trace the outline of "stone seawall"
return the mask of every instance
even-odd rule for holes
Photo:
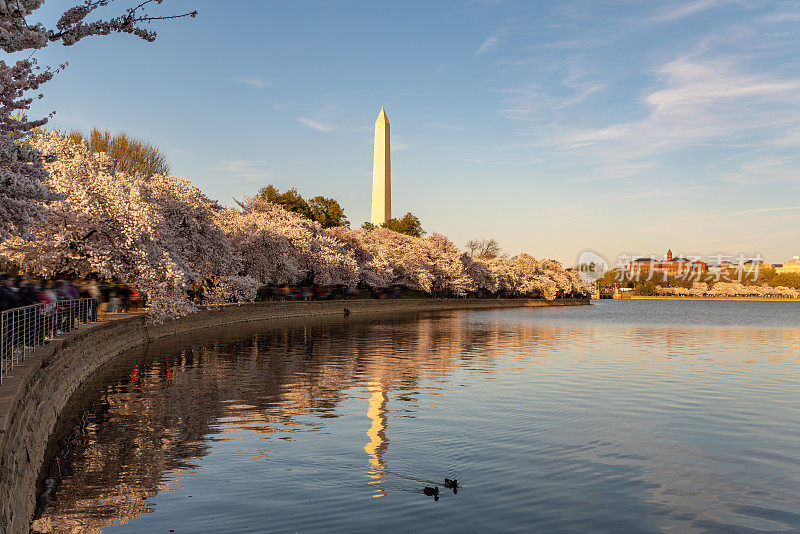
[[[27,533],[34,510],[37,478],[44,462],[47,444],[62,411],[78,387],[105,363],[126,351],[145,345],[151,341],[189,332],[229,325],[258,322],[268,325],[270,321],[306,317],[341,317],[346,307],[353,316],[361,316],[470,309],[486,309],[531,306],[574,305],[588,304],[588,300],[565,300],[550,302],[538,300],[411,299],[407,300],[365,300],[255,303],[225,306],[204,310],[179,319],[157,324],[149,323],[144,314],[84,327],[40,348],[20,366],[14,368],[0,386],[0,533]]]

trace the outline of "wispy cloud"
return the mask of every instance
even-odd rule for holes
[[[492,56],[498,67],[492,88],[498,96],[498,112],[509,120],[510,134],[501,148],[511,157],[524,153],[542,158],[537,167],[560,177],[562,181],[595,192],[599,202],[588,209],[599,214],[613,207],[619,211],[619,227],[645,236],[644,243],[663,233],[685,236],[686,242],[697,241],[691,227],[700,221],[718,229],[718,241],[736,244],[743,239],[739,219],[758,219],[765,241],[775,240],[771,226],[783,223],[796,226],[800,208],[779,206],[800,187],[800,69],[794,60],[800,40],[796,34],[773,23],[794,19],[792,12],[783,11],[762,22],[767,6],[748,0],[653,3],[636,20],[636,29],[615,26],[616,20],[599,20],[594,24],[554,21],[557,32],[542,31],[524,52],[501,43],[502,52]],[[664,225],[642,226],[633,216],[649,210],[667,210],[691,224],[665,230]],[[665,41],[657,45],[644,42],[636,59],[629,55],[630,45],[656,29]],[[720,210],[721,214],[700,220],[694,216]],[[606,221],[610,229],[618,224]]]
[[[743,215],[768,216],[776,214],[800,211],[800,206],[780,206],[776,207],[772,207],[737,210],[706,213],[695,213],[681,218],[681,221],[675,221],[684,224],[692,224],[692,221],[724,219],[739,217]],[[762,239],[764,235],[758,234]],[[791,230],[796,236],[796,231]],[[739,235],[736,240],[740,240]]]
[[[491,52],[497,50],[501,45],[503,40],[511,33],[509,29],[501,29],[486,39],[476,50],[475,55],[479,55]]]
[[[614,161],[604,164],[598,161],[592,173],[573,180],[576,182],[594,182],[608,180],[615,180],[643,174],[645,172],[650,172],[655,166],[654,161],[627,161],[616,159]]]
[[[758,158],[744,162],[736,171],[722,175],[722,179],[726,182],[742,185],[763,185],[771,183],[784,182],[800,182],[800,171],[798,165],[799,157],[788,157],[772,156]]]
[[[580,103],[592,95],[607,88],[608,84],[591,78],[589,74],[583,71],[572,70],[562,81],[563,85],[573,91],[572,94],[563,99],[557,106],[561,108],[565,108]]]
[[[476,6],[481,7],[489,7],[500,3],[504,0],[470,0],[465,3],[465,7],[472,7]]]
[[[430,122],[426,125],[432,129],[442,130],[449,131],[463,131],[472,129],[473,128],[462,124],[454,124],[438,122]]]
[[[800,206],[790,206],[786,207],[775,207],[755,209],[742,210],[730,212],[723,215],[732,216],[750,214],[769,213],[774,212],[789,211],[793,211],[800,210]]]
[[[796,128],[792,128],[784,132],[784,135],[780,138],[775,140],[775,144],[781,147],[789,147],[793,148],[800,147],[800,127]]]
[[[552,114],[583,102],[593,95],[607,88],[607,83],[586,75],[585,77],[569,73],[562,79],[557,91],[538,83],[532,83],[510,89],[503,89],[498,92],[504,95],[499,112],[508,118],[521,121],[541,121],[544,114]]]
[[[676,6],[666,9],[659,13],[648,18],[647,21],[653,23],[658,23],[671,22],[719,6],[722,2],[719,0],[696,0],[694,1],[681,3]]]
[[[298,122],[309,128],[326,133],[330,133],[336,129],[335,125],[328,120],[337,107],[332,105],[327,105],[317,112],[309,116],[298,118]]]
[[[595,49],[606,45],[610,43],[612,39],[606,38],[576,38],[578,39],[573,39],[545,42],[537,46],[543,48],[557,50],[580,50]]]
[[[652,189],[635,193],[632,193],[619,196],[618,199],[625,201],[634,200],[638,200],[650,198],[677,197],[684,197],[696,195],[698,191],[709,190],[709,186],[688,186],[690,187],[668,188],[670,189],[658,188]]]
[[[796,8],[792,10],[779,10],[764,16],[760,19],[763,22],[772,24],[773,23],[800,22],[800,9]]]
[[[391,136],[391,151],[395,152],[407,150],[411,145],[396,136]]]
[[[263,88],[270,87],[273,83],[270,81],[262,78],[256,77],[238,77],[237,81],[245,84],[255,88]]]
[[[334,130],[334,126],[310,118],[302,117],[297,119],[300,123],[310,128],[323,132],[328,133]]]
[[[573,132],[561,137],[555,143],[565,147],[595,146],[607,142],[628,143],[627,150],[635,146],[643,152],[668,147],[692,145],[706,141],[720,142],[724,140],[731,141],[744,134],[750,134],[759,129],[771,131],[773,136],[795,125],[800,109],[800,78],[780,78],[769,74],[743,71],[732,59],[701,60],[683,57],[661,66],[657,71],[664,81],[662,86],[645,94],[643,100],[649,109],[646,117],[639,121],[615,124],[593,129]]]
[[[270,173],[265,169],[266,163],[261,161],[239,160],[224,160],[218,168],[222,171],[248,181],[260,181],[271,177]]]
[[[658,72],[667,78],[667,87],[649,94],[645,100],[654,106],[654,115],[675,114],[678,110],[692,112],[700,108],[707,108],[716,103],[754,97],[761,98],[798,101],[795,91],[800,87],[800,79],[781,80],[760,74],[750,74],[739,72],[731,61],[720,60],[707,62],[700,62],[687,59],[679,59],[663,66]]]

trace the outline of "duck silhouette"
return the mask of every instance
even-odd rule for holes
[[[437,485],[437,487],[433,487],[425,486],[423,489],[423,493],[427,496],[433,496],[434,500],[438,501],[439,497],[438,495],[439,493],[439,489]]]
[[[457,479],[452,479],[445,478],[444,480],[444,484],[445,488],[452,489],[453,493],[457,495],[458,489],[458,483]]]

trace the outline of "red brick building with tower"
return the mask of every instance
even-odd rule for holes
[[[637,274],[652,277],[658,274],[662,274],[670,276],[683,276],[698,273],[704,273],[708,271],[708,264],[697,258],[674,257],[671,249],[666,252],[663,260],[659,261],[653,256],[646,258],[638,258],[631,260],[628,266],[628,272],[635,276]]]

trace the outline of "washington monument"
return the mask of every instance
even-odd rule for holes
[[[375,124],[373,178],[371,224],[379,226],[391,218],[391,169],[390,146],[390,125],[385,111],[382,107]]]

